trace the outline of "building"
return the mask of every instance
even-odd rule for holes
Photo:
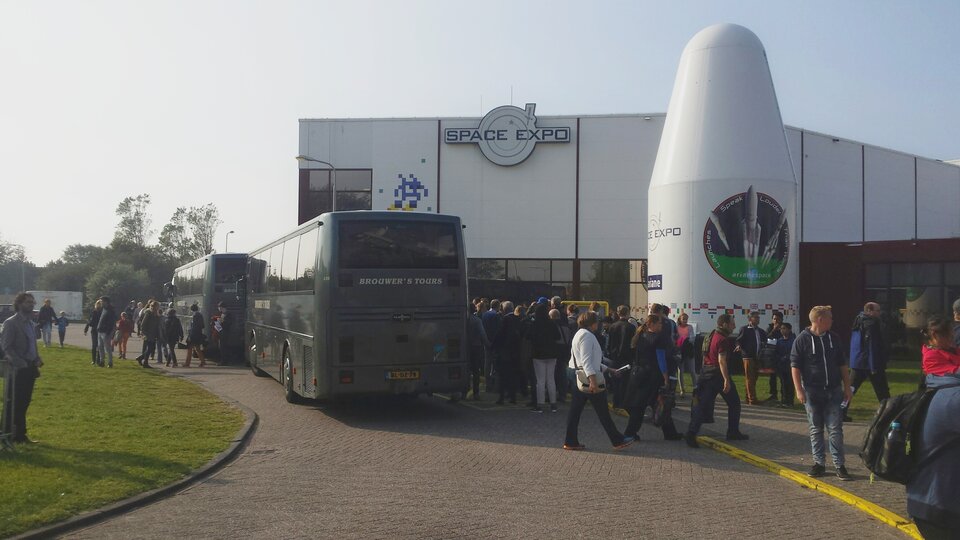
[[[537,116],[534,104],[525,107],[500,106],[481,118],[342,119],[305,119],[300,121],[300,154],[335,166],[302,160],[299,173],[299,222],[331,209],[333,179],[336,185],[336,210],[367,209],[459,214],[465,225],[471,294],[523,300],[556,293],[570,299],[603,300],[645,307],[647,245],[662,227],[647,215],[647,192],[665,120],[665,114],[634,114],[591,116]],[[799,186],[797,223],[800,246],[800,315],[816,304],[832,304],[840,331],[849,325],[866,300],[877,300],[888,310],[901,315],[908,328],[916,328],[930,313],[943,313],[960,293],[960,166],[794,127],[786,127],[787,141]],[[807,323],[803,314],[793,321]]]

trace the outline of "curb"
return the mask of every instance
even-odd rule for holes
[[[923,540],[915,524],[910,520],[867,500],[827,483],[809,477],[804,474],[785,467],[775,462],[768,460],[706,436],[700,436],[696,439],[702,445],[792,481],[804,487],[832,497],[852,506],[878,520],[905,533],[916,540]],[[627,417],[630,415],[624,410],[609,405],[610,411],[619,416]]]
[[[235,401],[223,401],[241,410],[245,418],[244,424],[232,440],[230,446],[200,468],[193,471],[185,477],[171,484],[142,493],[103,507],[77,515],[66,520],[29,531],[13,537],[14,540],[49,538],[67,533],[146,505],[171,495],[213,474],[235,458],[246,445],[254,432],[258,423],[258,415],[251,409]]]

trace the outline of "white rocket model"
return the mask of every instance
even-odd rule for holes
[[[712,329],[719,313],[734,313],[739,323],[746,323],[745,312],[756,310],[768,317],[773,310],[785,312],[787,320],[807,322],[797,314],[799,300],[796,231],[796,205],[797,185],[764,48],[754,33],[739,25],[719,24],[703,29],[688,43],[681,57],[650,186],[648,215],[659,217],[658,227],[680,228],[680,232],[649,246],[648,273],[657,287],[650,287],[649,300],[687,313],[700,331]]]

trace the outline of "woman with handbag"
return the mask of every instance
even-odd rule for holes
[[[578,428],[581,415],[587,401],[591,403],[615,450],[621,450],[632,444],[633,439],[625,438],[616,427],[609,413],[603,370],[601,347],[594,334],[597,330],[599,319],[595,312],[588,311],[581,314],[577,321],[579,329],[573,339],[569,368],[575,371],[576,375],[577,388],[574,392],[568,417],[565,442],[563,448],[567,450],[582,450],[586,447],[580,443],[578,437]]]
[[[671,370],[669,353],[671,346],[669,334],[663,333],[663,320],[659,315],[651,314],[637,330],[631,342],[631,347],[635,353],[623,401],[624,407],[629,413],[629,419],[624,435],[637,440],[645,411],[648,406],[660,413],[660,426],[665,440],[679,440],[683,437],[676,429],[670,415],[669,407],[664,407],[657,411],[659,399],[664,399],[667,394],[672,395],[669,374],[675,372],[675,365]]]

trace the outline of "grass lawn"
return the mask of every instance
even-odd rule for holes
[[[139,367],[131,360],[116,360],[114,369],[92,367],[89,350],[74,347],[45,349],[41,348],[44,364],[28,414],[29,437],[41,442],[35,445],[18,445],[15,452],[0,452],[0,537],[6,537],[171,483],[198,467],[226,448],[243,423],[243,414],[194,384]]]
[[[916,391],[920,380],[921,366],[918,353],[917,361],[898,360],[889,362],[887,370],[887,376],[890,392],[892,396]],[[870,421],[879,405],[871,383],[868,378],[858,390],[853,399],[849,412],[850,416],[856,421]],[[769,375],[760,375],[757,384],[757,395],[764,400],[769,394]],[[741,400],[745,402],[746,395],[744,381],[744,375],[733,375],[733,379],[737,387]],[[794,409],[803,414],[804,409],[794,397]],[[690,380],[688,375],[684,381],[689,385]],[[767,402],[771,407],[775,402]],[[744,404],[744,408],[749,411],[748,407]]]

